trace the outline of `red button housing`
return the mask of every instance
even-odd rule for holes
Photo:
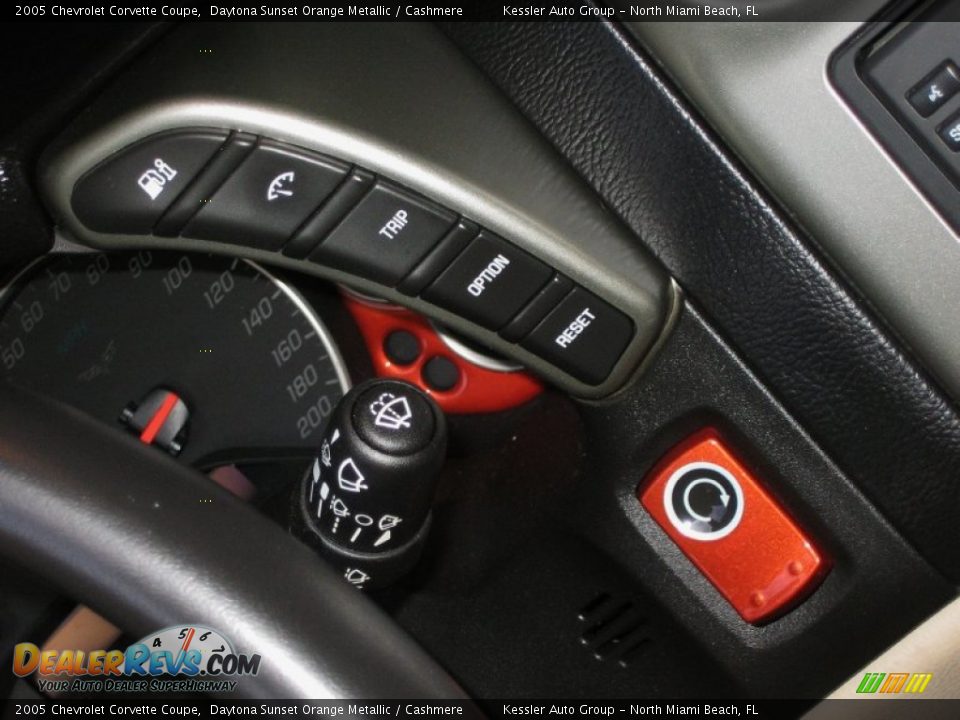
[[[431,396],[445,412],[455,414],[475,414],[497,412],[520,406],[541,394],[545,388],[540,381],[523,371],[501,372],[487,369],[467,361],[452,351],[424,317],[402,307],[390,304],[369,302],[344,293],[343,301],[359,328],[378,376],[405,380],[414,384]],[[399,365],[389,358],[384,349],[384,341],[390,333],[400,330],[410,332],[419,342],[422,353],[409,365]],[[443,357],[454,363],[459,371],[459,381],[447,390],[437,390],[424,381],[424,366],[434,357]]]
[[[787,515],[747,468],[728,447],[717,430],[708,427],[679,444],[658,463],[638,490],[638,497],[643,506],[697,567],[716,587],[747,623],[759,624],[785,612],[811,592],[828,568],[826,560],[796,523]]]

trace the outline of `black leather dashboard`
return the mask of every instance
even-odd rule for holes
[[[959,498],[955,479],[960,473],[960,417],[956,408],[835,272],[828,268],[784,211],[773,204],[720,145],[655,68],[617,27],[606,23],[508,24],[446,24],[445,31],[498,83],[662,261],[687,292],[814,437],[920,551],[948,578],[960,580],[960,555],[951,518]]]

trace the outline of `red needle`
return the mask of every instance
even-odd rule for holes
[[[181,648],[181,653],[182,653],[189,649],[189,645],[193,638],[195,633],[195,628],[190,628]]]
[[[160,407],[144,429],[140,436],[140,440],[146,444],[151,444],[174,408],[179,399],[176,394],[169,392]]]

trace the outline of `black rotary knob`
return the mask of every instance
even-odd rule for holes
[[[342,569],[346,580],[359,587],[381,587],[397,579],[415,564],[426,536],[434,493],[446,450],[446,422],[437,404],[417,387],[404,382],[378,379],[358,385],[346,394],[332,414],[317,455],[305,475],[299,500],[299,517],[305,538]]]

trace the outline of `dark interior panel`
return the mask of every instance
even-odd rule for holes
[[[515,24],[446,24],[445,31],[493,78],[655,253],[709,318],[801,423],[877,506],[938,569],[954,581],[960,579],[960,555],[950,518],[960,498],[960,488],[952,479],[960,473],[960,413],[837,274],[828,268],[802,235],[717,142],[661,74],[615,25],[597,23]]]
[[[60,553],[22,521],[0,522],[0,533],[34,568],[0,557],[0,663],[9,666],[12,643],[43,638],[78,600],[109,617],[111,570],[117,574],[116,622],[141,630],[159,620],[234,623],[241,638],[298,660],[299,674],[277,664],[257,682],[267,695],[298,683],[326,694],[410,690],[485,698],[796,699],[791,716],[812,705],[957,595],[960,560],[953,513],[960,501],[960,411],[861,296],[730,152],[622,26],[604,22],[427,24],[404,35],[398,23],[279,27],[275,24],[118,25],[111,41],[64,27],[51,31],[77,67],[57,63],[38,72],[35,89],[12,78],[0,90],[38,125],[0,121],[0,237],[0,276],[18,277],[0,297],[1,432],[30,451],[0,454],[10,507],[54,538],[58,527],[75,542]],[[705,432],[723,439],[774,509],[822,564],[793,570],[779,539],[758,525],[723,563],[742,568],[774,558],[781,573],[753,595],[807,572],[803,587],[768,614],[749,616],[687,550],[684,528],[715,521],[744,490],[721,474],[705,506],[682,497],[691,518],[663,521],[650,507],[670,505],[669,490],[645,506],[641,498],[674,452]],[[398,123],[362,111],[410,73],[427,99],[438,57],[450,70],[438,82],[444,104],[454,102],[462,78],[471,99],[438,119],[432,144],[422,105],[398,105]],[[91,361],[71,345],[89,334],[106,347],[135,345],[134,325],[159,338],[123,372],[102,357],[114,391],[128,374],[153,394],[116,398],[85,378]],[[173,393],[194,412],[191,448],[157,451],[158,412],[135,428],[129,419],[148,398]],[[332,101],[304,91],[321,83],[302,68],[337,62],[377,75],[361,102],[336,72],[322,79],[340,91]],[[220,82],[237,102],[192,127],[176,125],[179,97],[201,102]],[[18,380],[9,338],[25,339],[46,318],[42,357]],[[455,395],[467,368],[494,374],[483,389],[502,403],[477,409]],[[406,387],[383,369],[427,360],[446,361],[445,373]],[[346,587],[358,560],[396,562],[388,581]],[[885,107],[900,106],[951,66],[926,63],[927,70]],[[193,74],[182,50],[210,41],[221,53]],[[246,497],[206,478],[228,466],[254,487]],[[398,395],[365,393],[379,381],[420,391],[402,413]],[[468,146],[473,125],[506,142],[488,155]],[[291,38],[261,83],[254,71],[277,37]],[[157,127],[134,123],[139,103],[173,113]],[[323,146],[344,117],[357,122],[340,149]],[[314,411],[309,430],[295,445],[256,426],[293,432]],[[112,314],[120,328],[93,320],[115,301],[148,298]],[[71,313],[49,302],[69,269]],[[117,207],[140,203],[146,221],[123,227]],[[97,417],[68,396],[77,388],[104,405]],[[928,131],[960,111],[946,104],[931,110]],[[316,180],[315,195],[295,195],[294,172]],[[30,694],[33,686],[2,677],[0,694]],[[176,156],[164,144],[173,137],[204,141]],[[299,203],[282,224],[269,214],[290,196]],[[407,447],[398,439],[411,425],[431,441]],[[64,167],[74,196],[50,197]],[[28,265],[48,252],[56,236],[67,257]],[[136,184],[144,166],[164,173],[158,185]],[[138,73],[164,78],[160,103]],[[294,58],[304,63],[282,83],[269,81]],[[133,260],[137,248],[158,262],[148,274]],[[378,245],[410,231],[420,232],[409,245]],[[406,132],[416,141],[391,173]],[[520,219],[516,236],[497,226],[501,217]],[[520,378],[526,393],[514,403],[506,386]],[[130,159],[122,187],[108,170]],[[203,402],[175,385],[204,384]],[[177,193],[153,202],[180,171]],[[242,370],[263,359],[260,383]],[[224,450],[225,427],[243,438]],[[629,308],[631,293],[657,300]],[[216,345],[218,321],[232,341]],[[103,258],[112,275],[88,270]],[[81,108],[82,124],[60,133]],[[174,580],[199,590],[178,595]]]
[[[445,476],[425,565],[410,585],[384,598],[393,614],[477,696],[626,696],[820,697],[952,596],[952,590],[867,503],[693,310],[687,307],[677,329],[643,378],[613,401],[574,409],[553,396],[521,421],[512,442],[459,465]],[[635,493],[653,466],[674,444],[706,426],[720,428],[738,447],[781,504],[803,525],[832,561],[833,567],[810,597],[789,613],[760,627],[745,623],[641,507]],[[607,614],[623,613],[620,641],[604,652],[577,637],[591,621],[576,617],[592,603],[605,604]],[[631,656],[622,666],[620,652]]]

